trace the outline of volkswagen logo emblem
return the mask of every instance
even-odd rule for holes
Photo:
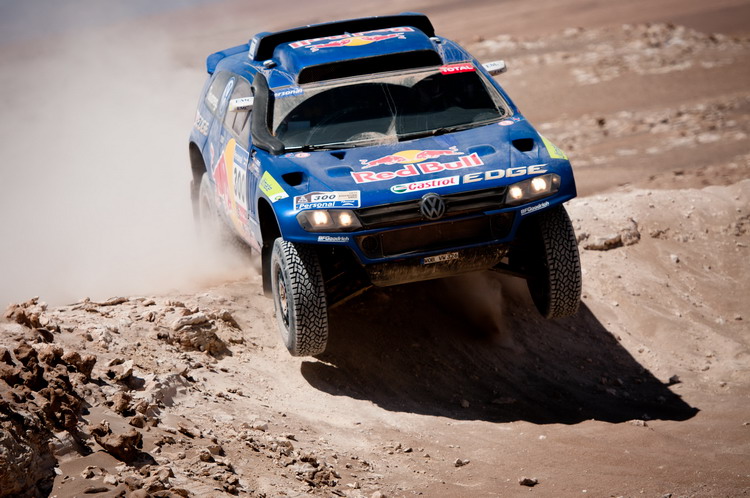
[[[430,220],[437,220],[443,217],[446,211],[446,206],[444,201],[441,196],[435,193],[428,193],[423,196],[420,203],[420,213],[426,218]]]

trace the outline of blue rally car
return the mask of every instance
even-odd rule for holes
[[[207,58],[208,78],[199,103],[189,145],[192,174],[191,194],[196,217],[204,227],[218,219],[261,254],[264,292],[273,298],[282,337],[292,355],[315,355],[325,350],[328,336],[328,309],[372,286],[387,286],[489,269],[525,278],[535,305],[544,317],[553,318],[575,314],[581,297],[581,271],[575,235],[563,204],[577,193],[568,157],[532,127],[493,77],[506,69],[502,61],[481,64],[455,42],[435,35],[431,22],[425,15],[408,13],[312,25],[278,32],[257,34],[249,43],[214,53]]]

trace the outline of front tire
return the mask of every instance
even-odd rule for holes
[[[277,238],[274,243],[271,261],[271,281],[275,312],[282,338],[291,355],[296,356],[310,356],[322,353],[326,349],[328,336],[328,321],[326,295],[322,273],[317,255],[311,247]]]
[[[559,318],[574,315],[579,308],[582,286],[580,259],[574,229],[565,209],[561,205],[540,213],[527,221],[529,224],[524,235],[525,241],[522,258],[525,271],[528,275],[527,284],[534,303],[540,314],[547,319]]]

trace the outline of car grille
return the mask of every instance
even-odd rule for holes
[[[370,235],[364,235],[356,238],[357,243],[365,255],[372,259],[454,248],[489,242],[501,239],[507,236],[513,224],[514,213],[501,213],[490,216],[480,216],[467,219],[440,222],[405,228],[399,228]]]
[[[356,212],[364,228],[368,229],[421,222],[426,221],[420,211],[420,205],[421,199],[407,201],[359,209]],[[452,217],[499,209],[503,207],[506,187],[495,188],[444,195],[442,197],[446,205],[446,213],[443,217]]]

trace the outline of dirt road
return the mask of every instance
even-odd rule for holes
[[[0,489],[7,494],[35,488],[39,494],[112,496],[139,488],[164,495],[337,496],[746,496],[750,491],[750,267],[747,263],[750,246],[750,37],[746,27],[750,1],[618,3],[540,0],[535,2],[473,2],[459,8],[450,2],[394,2],[366,7],[336,0],[279,11],[280,6],[228,2],[133,19],[14,46],[0,54],[5,110],[0,126],[7,164],[24,165],[0,170],[9,189],[0,210],[8,235],[2,247],[2,299],[19,302],[39,293],[41,299],[10,308],[0,327]],[[584,303],[578,316],[550,323],[537,317],[521,281],[484,273],[370,292],[331,313],[330,349],[318,358],[290,358],[278,337],[270,300],[262,297],[256,259],[235,250],[207,254],[192,238],[187,191],[186,135],[192,122],[206,54],[243,41],[256,31],[322,20],[409,10],[427,12],[440,33],[465,43],[483,60],[506,59],[510,69],[500,80],[529,119],[572,158],[581,196],[567,206],[579,237],[584,275]],[[49,138],[55,161],[35,150],[40,134]],[[54,88],[43,78],[27,78],[28,74],[56,74]]]

